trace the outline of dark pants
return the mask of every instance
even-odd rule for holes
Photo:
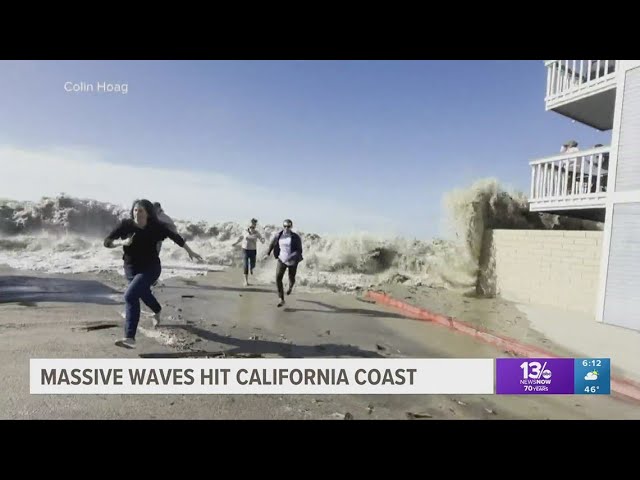
[[[279,297],[284,300],[284,294],[283,279],[285,271],[288,269],[289,285],[290,290],[295,282],[295,278],[297,270],[297,264],[292,266],[288,266],[278,259],[277,261],[276,278],[276,282],[278,290]]]
[[[159,278],[161,271],[161,263],[157,263],[140,269],[130,265],[125,265],[125,276],[130,283],[125,292],[124,297],[126,307],[125,338],[135,338],[140,316],[140,299],[155,313],[161,312],[161,306],[151,292],[151,287],[155,281]]]
[[[249,267],[252,272],[256,265],[257,250],[251,250],[243,249],[244,257],[244,273],[246,276],[249,272]]]

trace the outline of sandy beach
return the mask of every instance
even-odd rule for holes
[[[0,356],[4,371],[0,381],[0,418],[11,419],[341,419],[347,418],[364,419],[590,419],[637,418],[637,406],[606,396],[560,396],[550,397],[411,395],[29,395],[29,358],[213,358],[255,357],[272,358],[319,357],[492,358],[507,356],[504,352],[443,328],[404,318],[400,314],[363,301],[354,295],[320,292],[309,289],[294,290],[284,309],[277,309],[274,284],[241,285],[241,272],[232,269],[189,278],[169,278],[154,290],[163,306],[164,324],[157,329],[151,328],[149,316],[141,316],[137,349],[125,350],[115,347],[112,342],[122,336],[123,321],[121,293],[125,283],[117,272],[66,274],[44,274],[1,267],[0,272]],[[470,298],[440,295],[449,310],[462,306],[473,309],[489,303]],[[501,317],[514,324],[523,313],[504,306]]]

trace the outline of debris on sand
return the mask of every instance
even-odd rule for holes
[[[353,415],[349,412],[343,413],[336,412],[331,415],[332,419],[333,418],[344,420],[352,420],[354,419]]]
[[[71,328],[72,331],[82,331],[86,332],[112,328],[117,327],[119,326],[117,324],[107,323],[104,324],[95,324],[82,326],[74,327]]]
[[[360,297],[356,297],[356,301],[357,300],[361,302],[371,304],[375,304],[375,301],[373,300]]]
[[[432,415],[427,413],[420,413],[406,412],[406,415],[408,419],[417,419],[432,418]]]

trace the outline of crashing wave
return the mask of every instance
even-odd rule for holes
[[[452,231],[451,240],[437,239],[426,241],[403,238],[388,239],[367,234],[321,237],[315,234],[299,232],[304,245],[305,259],[298,273],[298,284],[345,290],[354,290],[394,282],[475,292],[478,277],[483,238],[486,229],[560,229],[601,230],[603,224],[529,211],[526,197],[519,193],[506,191],[494,178],[476,181],[471,187],[450,192],[443,200]],[[84,272],[120,269],[121,250],[104,249],[102,239],[119,221],[129,215],[129,209],[112,204],[61,195],[55,198],[44,198],[38,202],[0,201],[0,261],[15,268],[59,272]],[[234,222],[213,223],[175,220],[178,230],[210,266],[241,266],[242,259],[241,249],[232,245],[244,231],[245,226]],[[184,251],[167,239],[162,250],[163,276],[193,274],[194,270],[188,267]],[[273,283],[275,259],[260,260],[256,274],[261,281]],[[277,232],[277,225],[267,225],[260,228],[267,239]],[[258,259],[266,252],[266,245],[259,245]]]

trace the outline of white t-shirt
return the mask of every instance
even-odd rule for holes
[[[244,233],[242,243],[242,248],[248,250],[257,250],[257,240],[263,240],[263,236],[256,230],[254,230],[252,234],[247,231]]]
[[[296,263],[293,261],[288,261],[288,259],[291,254],[291,242],[292,238],[291,233],[283,232],[279,240],[279,247],[280,249],[279,260],[286,264],[290,266]]]

